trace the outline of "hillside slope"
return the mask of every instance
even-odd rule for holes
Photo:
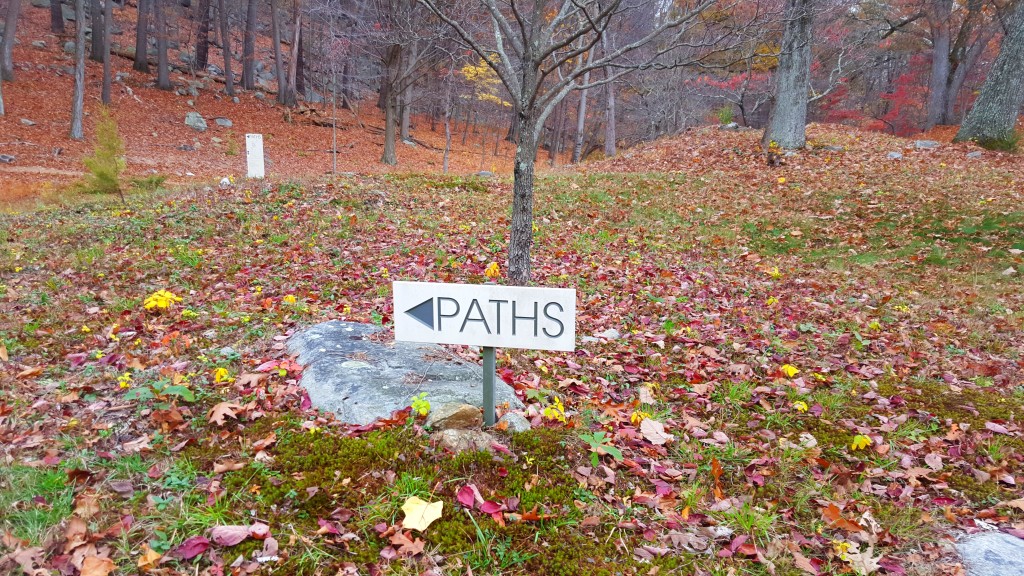
[[[161,173],[170,176],[172,181],[207,180],[245,173],[244,134],[255,132],[264,133],[269,177],[295,177],[331,172],[331,128],[312,124],[311,114],[328,123],[332,113],[329,104],[315,105],[315,111],[294,115],[291,123],[285,119],[285,109],[275,104],[273,93],[238,91],[238,104],[224,94],[222,79],[172,71],[172,82],[183,94],[155,89],[154,75],[135,72],[130,59],[115,55],[112,68],[119,80],[113,83],[113,113],[125,142],[129,174]],[[0,118],[0,153],[16,157],[12,164],[0,164],[0,199],[11,199],[74,180],[82,173],[81,158],[91,150],[92,120],[100,104],[102,65],[87,60],[85,142],[74,142],[69,137],[74,58],[62,46],[73,39],[74,23],[69,21],[64,37],[49,33],[49,11],[26,3],[22,13],[14,54],[16,81],[3,84],[7,116]],[[365,173],[400,171],[441,172],[444,142],[443,125],[437,124],[432,132],[429,118],[414,118],[412,137],[417,144],[398,144],[399,167],[379,163],[384,138],[382,114],[369,102],[353,111],[338,109],[338,170]],[[494,157],[494,134],[488,134],[485,153],[481,155],[481,134],[472,132],[464,145],[460,125],[452,143],[451,171],[468,174],[482,169],[500,173],[511,169],[512,147],[504,141]],[[113,36],[114,52],[123,52],[134,40],[135,9],[129,7],[114,13],[122,34]],[[194,110],[207,120],[208,129],[202,133],[184,125],[185,115]],[[211,44],[210,63],[222,63],[221,51]],[[231,120],[231,128],[215,124],[216,117]],[[172,62],[178,62],[178,50],[169,51]],[[197,97],[186,93],[190,86],[197,88]]]

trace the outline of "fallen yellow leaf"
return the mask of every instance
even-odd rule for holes
[[[403,521],[403,526],[409,529],[413,529],[423,532],[434,521],[442,517],[443,501],[429,503],[413,495],[401,506],[406,518]]]

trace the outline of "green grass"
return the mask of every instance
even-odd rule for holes
[[[4,530],[8,530],[18,538],[27,540],[32,545],[39,545],[51,530],[71,514],[73,499],[73,487],[69,482],[67,472],[62,469],[36,468],[21,466],[0,467],[0,510],[5,511],[0,516],[0,525]]]

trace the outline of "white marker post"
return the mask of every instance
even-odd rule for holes
[[[483,401],[485,425],[493,426],[495,422],[494,390],[495,374],[495,347],[567,351],[575,350],[575,332],[576,300],[575,289],[512,287],[489,284],[476,285],[411,282],[393,282],[395,339],[402,341],[473,345],[483,346]]]
[[[262,134],[246,134],[247,172],[247,178],[263,179],[265,175],[263,141]]]

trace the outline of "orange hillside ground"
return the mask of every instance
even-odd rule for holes
[[[285,120],[285,109],[275,104],[273,93],[260,100],[254,92],[238,91],[239,104],[223,93],[224,84],[209,79],[196,97],[155,89],[153,75],[132,71],[132,60],[115,55],[112,70],[124,78],[112,85],[112,111],[124,141],[128,175],[165,174],[175,183],[215,181],[229,174],[245,175],[244,134],[263,133],[269,178],[286,178],[330,173],[332,128],[314,125],[309,114],[294,114],[291,124]],[[7,115],[0,118],[0,153],[16,157],[12,164],[0,164],[0,200],[14,200],[75,181],[83,172],[82,158],[92,151],[93,120],[100,103],[102,64],[87,60],[85,142],[69,139],[74,60],[61,49],[64,42],[73,40],[74,23],[68,21],[67,36],[60,37],[49,32],[49,11],[24,4],[14,53],[16,81],[2,85]],[[413,118],[412,138],[419,144],[397,143],[398,167],[386,166],[379,161],[383,148],[383,115],[370,103],[358,107],[358,114],[338,108],[338,168],[339,172],[376,173],[397,171],[441,172],[444,142],[443,124],[432,131],[429,118]],[[450,172],[463,175],[485,169],[497,173],[511,173],[513,146],[503,140],[494,156],[494,133],[488,134],[485,154],[481,154],[481,134],[472,132],[463,146],[461,123],[454,127]],[[115,19],[125,32],[114,37],[114,52],[134,42],[134,9],[116,10]],[[184,125],[186,112],[200,112],[209,126],[204,133]],[[173,71],[171,77],[176,89],[201,78]],[[330,122],[331,106],[324,104],[314,106],[318,120]],[[222,63],[221,51],[211,44],[210,63]],[[232,121],[231,128],[216,125],[218,116]],[[32,45],[37,39],[45,42],[43,49]],[[170,59],[176,61],[178,50],[170,50]]]

